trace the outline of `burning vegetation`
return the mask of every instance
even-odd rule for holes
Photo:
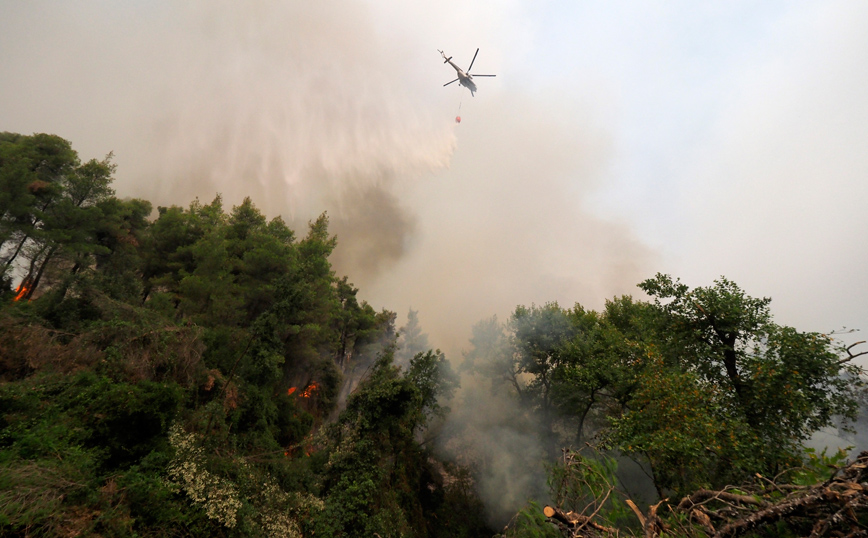
[[[320,389],[320,385],[315,381],[311,381],[303,390],[296,395],[299,397],[305,399],[309,399],[313,397]],[[287,395],[290,396],[297,393],[299,389],[296,387],[290,387],[287,391]]]
[[[81,164],[67,142],[49,135],[20,136],[0,132],[1,168],[16,158],[25,164],[0,173],[3,180],[40,169],[32,163],[57,163],[44,177],[23,177],[6,185],[18,201],[0,250],[8,267],[26,274],[15,291],[6,289],[0,322],[0,535],[277,536],[398,536],[436,538],[493,535],[492,503],[483,508],[480,495],[505,498],[504,453],[519,453],[515,432],[521,431],[541,448],[524,468],[552,462],[561,447],[603,438],[609,451],[647,464],[658,496],[686,499],[670,510],[664,502],[621,514],[634,520],[632,532],[603,517],[616,496],[613,467],[571,458],[552,474],[554,507],[522,513],[522,529],[506,529],[515,536],[565,534],[740,536],[761,524],[794,521],[793,534],[832,537],[865,535],[865,455],[848,467],[841,461],[807,461],[800,443],[835,417],[855,418],[862,372],[853,346],[838,349],[829,335],[802,332],[772,323],[768,299],[753,299],[728,280],[692,290],[663,274],[640,284],[652,302],[616,297],[600,312],[556,305],[518,307],[504,325],[495,319],[475,326],[463,370],[474,379],[459,401],[452,399],[459,382],[444,355],[423,346],[398,360],[395,313],[380,311],[356,298],[358,290],[333,272],[329,258],[336,244],[323,213],[300,238],[279,218],[268,220],[248,199],[226,212],[218,195],[212,202],[160,208],[154,221],[148,201],[116,199],[109,187],[113,167],[106,161]],[[480,456],[466,466],[438,461],[437,440],[448,435],[478,439]],[[36,203],[28,188],[37,179],[51,183]],[[801,467],[818,471],[784,476],[778,470]],[[501,415],[494,416],[491,393],[502,397]],[[464,412],[461,426],[442,422]],[[445,480],[445,468],[463,480]],[[308,380],[288,387],[287,379]]]
[[[28,297],[30,292],[32,288],[32,283],[26,279],[21,282],[15,291],[15,296],[13,300],[16,302],[23,299],[23,298]]]

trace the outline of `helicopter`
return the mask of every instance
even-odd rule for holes
[[[471,91],[471,95],[474,96],[477,89],[476,85],[473,81],[473,77],[494,77],[497,75],[475,74],[471,74],[470,71],[477,55],[479,51],[478,47],[466,72],[451,61],[452,57],[447,57],[443,51],[438,49],[444,59],[444,63],[448,63],[457,71],[457,78],[445,84],[444,87],[457,81],[459,81],[459,85],[466,87]]]

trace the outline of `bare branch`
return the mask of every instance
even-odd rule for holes
[[[860,341],[852,344],[844,348],[848,355],[848,357],[841,360],[839,360],[837,364],[843,364],[848,362],[860,356],[868,354],[868,351],[863,351],[854,355],[851,351],[852,348],[858,345],[866,343],[864,341]]]

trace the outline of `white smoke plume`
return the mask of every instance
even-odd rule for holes
[[[473,470],[476,489],[486,506],[486,518],[493,527],[501,528],[531,499],[543,503],[549,500],[545,464],[548,455],[540,443],[540,432],[506,387],[493,392],[488,381],[466,374],[462,379],[462,387],[442,434],[442,451],[444,455]]]

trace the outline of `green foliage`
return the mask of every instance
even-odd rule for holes
[[[564,364],[563,345],[574,336],[574,327],[566,313],[555,303],[549,303],[542,307],[533,306],[529,308],[518,306],[508,322],[508,329],[512,337],[512,349],[517,362],[517,370],[523,374],[530,374],[530,380],[524,388],[526,402],[540,413],[544,424],[551,424],[555,408],[553,395],[556,371]]]
[[[92,457],[108,470],[127,466],[157,448],[179,406],[182,394],[179,386],[145,381],[134,384],[114,382],[89,372],[83,372],[72,377],[50,376],[34,381],[28,392],[17,392],[18,385],[5,385],[1,398],[13,412],[4,417],[3,442],[9,450],[23,458],[48,457],[54,453],[50,443],[70,443],[88,450]]]
[[[145,238],[149,224],[148,219],[152,209],[150,202],[138,199],[124,200],[110,197],[99,202],[98,207],[102,214],[94,231],[94,239],[102,248],[94,253],[95,265],[92,277],[94,286],[103,291],[111,298],[133,304],[142,295],[143,285],[139,275],[139,269],[142,264],[140,247]]]
[[[425,352],[419,352],[410,362],[407,377],[417,388],[421,397],[421,409],[424,416],[423,423],[433,416],[441,417],[449,412],[449,408],[444,406],[439,402],[450,400],[459,385],[459,378],[452,370],[450,364],[440,350],[435,351],[429,350]]]
[[[134,384],[119,383],[87,374],[80,374],[63,394],[58,396],[58,403],[78,415],[83,430],[80,440],[83,446],[92,448],[98,452],[106,467],[112,469],[126,466],[137,461],[158,447],[178,409],[182,396],[180,388],[176,385],[144,381]]]
[[[493,390],[498,390],[504,387],[514,390],[519,396],[523,393],[524,384],[520,378],[521,373],[510,348],[505,329],[495,315],[490,318],[477,322],[472,328],[472,335],[469,341],[471,346],[470,350],[464,353],[464,361],[461,366],[462,371],[477,373],[490,380]]]
[[[374,371],[358,392],[351,397],[339,421],[329,431],[334,449],[329,455],[323,482],[326,506],[321,518],[317,518],[317,534],[332,536],[359,533],[364,535],[409,536],[413,531],[404,509],[414,512],[416,507],[402,505],[402,494],[413,488],[406,480],[413,480],[420,454],[413,441],[413,430],[421,412],[421,397],[413,384],[400,376],[399,371],[392,364],[391,353],[386,353],[378,361]]]
[[[739,425],[723,423],[721,417],[715,413],[714,387],[706,383],[700,383],[695,374],[667,368],[659,359],[644,370],[627,409],[621,416],[612,418],[613,434],[621,451],[626,454],[646,457],[654,473],[655,484],[684,493],[695,487],[710,487],[715,468],[714,461],[723,448],[722,443],[728,443]]]
[[[423,403],[422,396],[415,383],[401,376],[400,371],[393,365],[392,350],[387,350],[378,360],[370,376],[365,382],[364,390],[359,391],[348,400],[345,417],[351,417],[356,428],[364,432],[377,431],[401,430],[411,432],[419,422]]]
[[[196,536],[219,535],[221,529],[203,513],[177,492],[166,478],[166,471],[172,459],[170,450],[152,452],[108,484],[114,484],[107,493],[111,494],[107,500],[128,508],[128,516],[132,521],[132,530],[137,534],[143,536],[155,536],[188,535]]]
[[[824,449],[818,453],[816,449],[811,447],[804,448],[804,457],[802,465],[793,469],[789,470],[787,480],[793,484],[797,485],[808,486],[823,482],[833,477],[841,467],[847,463],[847,456],[852,447],[840,448],[832,455],[827,455],[827,449]]]
[[[14,531],[28,528],[46,535],[94,531],[101,526],[117,530],[106,534],[123,535],[131,530],[122,521],[130,513],[107,513],[103,503],[107,488],[115,488],[117,476],[126,476],[138,461],[165,448],[164,435],[172,416],[176,413],[181,390],[176,386],[145,382],[136,384],[116,383],[86,371],[74,376],[47,375],[0,386],[0,407],[4,408],[0,441],[0,529]]]
[[[9,245],[14,251],[5,263],[4,272],[8,270],[14,260],[31,236],[37,233],[38,227],[45,210],[50,206],[62,191],[59,179],[72,173],[79,164],[78,156],[68,141],[54,135],[38,134],[27,136],[4,132],[0,136],[0,201],[0,248],[4,249]]]

